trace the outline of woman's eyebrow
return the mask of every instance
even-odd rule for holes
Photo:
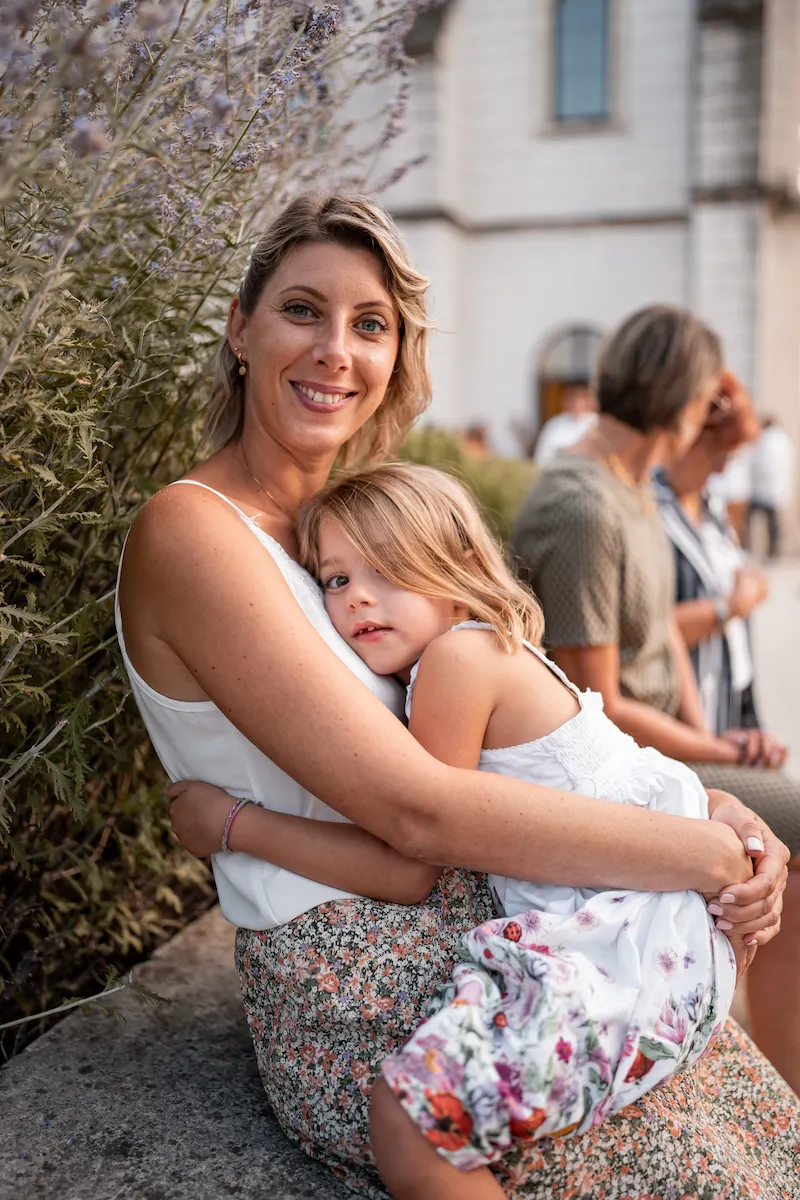
[[[328,297],[310,285],[300,284],[296,284],[282,289],[281,296],[291,293],[296,293],[302,291],[311,295],[321,302],[327,302]],[[358,311],[380,307],[385,309],[391,311],[393,306],[391,302],[384,299],[378,299],[354,305],[354,309]]]
[[[391,310],[393,306],[389,301],[381,299],[355,305],[354,308],[358,310],[381,307],[388,310]]]
[[[313,296],[324,303],[328,298],[316,289],[308,285],[302,284],[297,284],[284,288],[279,295],[285,295],[292,292],[303,291]]]

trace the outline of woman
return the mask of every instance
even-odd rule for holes
[[[751,757],[758,765],[781,766],[787,751],[776,740],[760,731],[753,692],[753,665],[747,621],[751,613],[767,597],[767,580],[762,571],[749,566],[722,504],[707,488],[710,476],[722,471],[731,456],[758,436],[759,424],[746,391],[732,375],[722,380],[729,407],[713,411],[697,439],[682,456],[655,472],[656,494],[664,527],[673,549],[676,570],[675,617],[689,651],[698,685],[706,726],[720,735],[733,727],[754,731]]]
[[[164,766],[173,779],[202,778],[286,812],[352,821],[419,862],[453,865],[428,899],[421,881],[405,908],[368,901],[272,867],[261,807],[249,803],[233,820],[229,795],[179,786],[172,822],[183,843],[196,854],[212,854],[223,913],[238,924],[237,955],[247,1016],[269,1099],[286,1133],[365,1195],[383,1196],[368,1151],[366,1105],[380,1062],[410,1034],[451,965],[457,938],[491,912],[486,885],[475,869],[558,882],[731,893],[740,931],[771,909],[762,942],[779,926],[786,851],[755,815],[720,797],[711,822],[686,822],[445,766],[426,754],[398,720],[400,690],[372,675],[333,631],[314,581],[298,566],[294,516],[303,501],[321,489],[336,459],[379,458],[390,450],[426,402],[424,280],[412,269],[389,218],[365,200],[297,198],[262,237],[231,309],[209,418],[215,453],[145,506],[132,527],[121,566],[117,628],[132,687]],[[695,1145],[675,1147],[675,1120],[696,1131],[703,1155],[734,1180],[750,1169],[747,1126],[753,1123],[771,1175],[786,1175],[788,1141],[772,1137],[761,1114],[796,1113],[779,1080],[732,1028],[697,1073],[676,1083],[640,1114],[566,1148],[554,1145],[544,1168],[522,1148],[503,1180],[510,1196],[546,1196],[562,1190],[571,1174],[597,1179],[649,1155],[640,1191],[651,1177],[676,1185],[703,1170]],[[740,1124],[721,1144],[704,1097],[713,1091]],[[763,837],[753,879],[740,842]],[[580,832],[567,846],[559,833],[564,812]],[[759,1116],[748,1116],[757,1091]]]
[[[690,652],[707,727],[720,735],[731,728],[739,730],[745,762],[762,770],[748,772],[746,801],[775,820],[775,806],[781,804],[785,816],[780,819],[783,836],[795,847],[800,839],[800,788],[792,779],[772,773],[786,761],[787,748],[761,728],[754,699],[753,668],[747,619],[767,595],[767,581],[762,571],[748,565],[729,520],[723,500],[706,490],[710,475],[721,472],[732,455],[759,436],[759,424],[746,390],[732,375],[722,381],[730,406],[708,420],[698,439],[683,456],[656,473],[656,493],[664,526],[673,548],[676,570],[676,620]],[[796,1089],[800,1089],[800,1035],[797,1019],[787,1018],[800,994],[800,956],[794,922],[799,889],[796,860],[790,885],[789,942],[784,935],[777,953],[772,949],[759,958],[757,967],[747,978],[747,990],[755,1035],[759,1045]],[[740,769],[718,766],[704,771],[709,785],[740,789]]]
[[[705,423],[710,406],[728,406],[732,380],[723,375],[721,349],[717,336],[686,312],[657,305],[632,315],[609,340],[598,363],[598,429],[545,470],[524,505],[512,536],[513,549],[544,609],[548,643],[557,662],[577,685],[602,692],[608,716],[640,742],[693,765],[707,787],[729,789],[760,814],[796,855],[800,852],[800,790],[790,781],[755,766],[762,750],[743,729],[708,730],[685,641],[674,617],[674,563],[653,496],[650,474],[655,464],[681,457]],[[759,958],[748,978],[754,1036],[794,1089],[800,1089],[800,871],[790,872],[782,941]],[[679,436],[680,414],[696,409],[695,436],[687,426]],[[718,915],[727,921],[723,904]]]

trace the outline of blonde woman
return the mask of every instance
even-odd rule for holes
[[[136,698],[165,769],[173,779],[203,779],[258,802],[232,814],[230,797],[187,786],[173,805],[174,828],[188,849],[212,859],[223,913],[238,926],[237,957],[248,1020],[270,1103],[287,1134],[365,1195],[385,1195],[368,1150],[368,1101],[381,1062],[412,1033],[436,987],[448,975],[459,936],[492,914],[489,892],[477,869],[561,883],[717,893],[730,882],[745,924],[754,904],[779,906],[784,880],[784,850],[763,824],[737,805],[720,806],[708,823],[649,813],[444,765],[427,753],[402,725],[402,688],[373,674],[332,627],[315,581],[299,566],[295,519],[301,504],[322,489],[334,462],[386,456],[427,402],[425,281],[413,270],[395,229],[382,211],[360,197],[303,197],[296,199],[264,234],[231,307],[210,413],[213,452],[182,481],[161,491],[145,506],[132,527],[121,566],[117,619],[120,643]],[[747,1153],[745,1127],[778,1153],[772,1130],[788,1101],[761,1059],[726,1031],[696,1074],[663,1088],[659,1103],[643,1100],[653,1124],[624,1119],[614,1134],[630,1157],[662,1155],[669,1179],[697,1170],[705,1150],[729,1172]],[[420,889],[406,907],[376,902],[272,866],[267,807],[299,816],[351,821],[420,864]],[[545,1167],[523,1154],[504,1186],[510,1196],[548,1196],[577,1170],[601,1173],[622,1165],[602,1135],[594,1132],[556,1149]],[[698,1149],[676,1145],[672,1111],[691,1113]],[[431,861],[453,864],[426,901],[423,878]],[[766,846],[753,877],[742,839],[760,835]],[[731,1114],[733,1132],[720,1144],[716,1130],[720,1105]],[[765,1076],[753,1107],[751,1076]]]

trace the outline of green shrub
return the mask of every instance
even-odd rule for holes
[[[122,0],[0,1],[0,211],[0,841],[10,853],[0,867],[0,1020],[16,1018],[70,998],[147,951],[211,897],[208,872],[170,839],[162,778],[118,665],[113,625],[113,587],[122,538],[137,507],[158,487],[179,475],[199,453],[198,416],[205,404],[210,354],[257,231],[291,194],[308,187],[378,186],[369,174],[383,143],[396,133],[407,86],[398,82],[371,129],[351,130],[344,108],[354,88],[394,77],[403,67],[402,38],[418,3],[377,0],[366,17],[352,0],[318,6],[291,0]],[[9,1053],[31,1034],[25,1025],[2,1044]]]
[[[522,501],[532,485],[536,469],[530,461],[491,457],[483,459],[471,457],[464,451],[462,441],[457,434],[429,427],[413,430],[401,451],[401,457],[410,461],[440,467],[455,475],[467,485],[481,506],[488,522],[503,542],[507,541],[512,525]]]

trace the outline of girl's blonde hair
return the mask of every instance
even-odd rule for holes
[[[376,462],[395,450],[414,421],[430,403],[431,388],[427,364],[427,329],[431,326],[424,306],[428,280],[414,269],[396,226],[383,208],[362,196],[303,194],[292,200],[257,242],[238,294],[242,314],[251,316],[269,279],[293,250],[308,243],[332,243],[373,252],[382,266],[385,285],[397,306],[400,319],[399,351],[383,404],[342,448],[339,460],[344,467],[359,461]],[[211,450],[220,449],[241,437],[244,414],[244,381],[239,372],[239,363],[226,335],[216,351],[215,376],[206,419],[206,434]]]
[[[533,594],[517,581],[505,560],[499,543],[487,528],[474,501],[465,488],[450,475],[430,467],[406,463],[388,463],[334,479],[300,510],[297,527],[301,563],[319,578],[319,539],[323,520],[333,520],[357,547],[363,558],[395,586],[428,597],[450,601],[467,608],[471,618],[491,625],[509,654],[519,649],[523,639],[539,645],[543,634],[543,614]]]

